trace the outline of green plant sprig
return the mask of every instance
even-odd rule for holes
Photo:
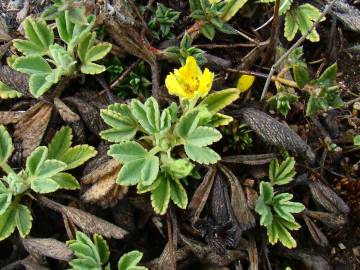
[[[29,75],[29,88],[30,92],[34,97],[38,98],[50,89],[54,84],[58,83],[62,76],[74,76],[79,72],[86,74],[97,74],[105,71],[105,67],[94,62],[103,58],[111,50],[111,44],[104,42],[96,43],[96,33],[90,31],[95,22],[95,16],[91,15],[86,18],[86,23],[80,23],[75,20],[71,10],[57,11],[54,17],[56,24],[56,28],[61,40],[66,46],[55,43],[54,35],[53,31],[43,18],[34,18],[30,17],[26,18],[22,24],[25,32],[25,39],[15,39],[12,44],[24,56],[15,56],[7,59],[10,67],[22,73]],[[85,8],[77,8],[82,10]]]
[[[7,174],[0,179],[0,241],[10,236],[17,227],[21,237],[26,237],[30,232],[32,225],[32,216],[29,208],[20,202],[24,196],[32,197],[32,192],[43,194],[54,192],[59,189],[64,189],[73,190],[79,188],[79,184],[75,177],[66,171],[77,167],[83,164],[89,159],[95,156],[97,152],[93,147],[85,144],[71,147],[72,141],[72,130],[68,127],[61,128],[55,135],[48,146],[40,146],[35,149],[27,159],[25,168],[16,173],[7,162],[14,151],[14,147],[10,135],[4,126],[0,125],[0,168]]]
[[[111,128],[100,132],[101,138],[117,144],[111,145],[108,154],[122,163],[123,165],[116,179],[118,185],[136,185],[138,193],[151,192],[152,205],[156,213],[164,215],[171,200],[182,209],[187,208],[188,198],[183,183],[187,177],[191,175],[194,166],[193,161],[202,164],[212,164],[217,162],[221,157],[208,146],[217,141],[222,137],[216,127],[228,124],[233,118],[217,112],[238,98],[240,92],[236,89],[227,89],[209,95],[200,102],[195,99],[190,101],[184,100],[178,105],[173,103],[161,112],[159,105],[153,97],[148,98],[144,104],[134,98],[130,104],[111,104],[107,109],[101,110],[101,117]],[[182,154],[178,151],[179,147],[185,149]]]
[[[262,181],[260,184],[260,195],[257,201],[255,210],[260,216],[260,224],[266,227],[269,242],[274,245],[279,241],[287,248],[292,248],[296,247],[296,241],[292,236],[289,231],[294,230],[298,230],[301,226],[295,220],[293,213],[301,213],[305,208],[303,204],[291,201],[293,195],[289,193],[274,193],[274,186],[287,184],[291,182],[296,173],[294,168],[295,164],[295,159],[288,156],[280,165],[276,159],[272,161],[269,168],[269,182]]]

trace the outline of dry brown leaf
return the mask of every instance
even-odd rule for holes
[[[24,116],[25,112],[23,111],[1,111],[0,114],[0,124],[6,125],[8,124],[12,124],[16,123]]]
[[[39,264],[37,260],[31,256],[28,256],[28,257],[22,260],[21,262],[23,266],[24,266],[26,270],[50,270],[50,269],[44,266]]]
[[[244,121],[263,141],[271,145],[284,148],[292,151],[300,155],[304,156],[311,162],[315,162],[315,155],[311,149],[311,147],[305,143],[301,137],[286,125],[273,118],[267,114],[259,110],[252,108],[245,108],[240,111]]]
[[[226,166],[219,164],[221,170],[226,176],[230,184],[231,188],[231,204],[235,215],[240,226],[241,230],[246,230],[251,228],[255,226],[256,222],[255,218],[248,205],[247,202],[244,191],[239,181],[235,175]]]
[[[12,39],[10,35],[8,33],[8,28],[6,24],[5,20],[1,15],[0,18],[0,40],[4,41],[8,41]]]
[[[4,66],[0,66],[0,81],[1,81],[12,88],[20,92],[25,96],[29,97],[33,97],[32,96],[29,91],[29,80],[28,76],[12,69],[8,66],[2,65]]]
[[[50,208],[63,214],[64,215],[83,231],[93,235],[95,233],[100,234],[108,238],[122,239],[127,233],[125,230],[105,220],[81,210],[73,207],[67,206],[62,205],[49,199],[41,195],[37,197],[39,202],[45,206]]]
[[[23,152],[22,153],[24,157],[27,157],[41,142],[48,125],[51,115],[53,107],[52,105],[44,102],[39,102],[33,106],[28,110],[26,112],[18,123],[16,124],[14,134],[15,140],[20,141],[21,143]]]
[[[331,228],[338,229],[342,226],[344,226],[348,221],[346,216],[338,213],[329,213],[325,212],[315,211],[306,210],[304,213],[308,216],[321,222],[327,226]]]
[[[305,214],[302,214],[303,218],[311,236],[316,243],[321,246],[324,247],[328,246],[329,243],[327,238],[324,234],[310,218]]]
[[[95,203],[99,204],[104,207],[112,206],[118,202],[118,200],[122,199],[128,191],[128,187],[122,186],[116,184],[116,178],[121,167],[120,163],[114,159],[110,159],[103,163],[101,163],[81,179],[81,182],[85,184],[92,184],[82,195],[82,200],[88,203]]]
[[[215,167],[210,167],[203,180],[196,190],[189,204],[188,208],[190,212],[191,212],[193,217],[192,220],[192,224],[195,224],[196,222],[199,218],[202,211],[208,199],[211,189],[213,185],[216,169]]]
[[[71,260],[73,256],[73,252],[68,248],[66,244],[55,239],[49,238],[26,238],[21,240],[26,250],[31,254],[36,254],[64,261],[69,261]]]
[[[221,159],[221,162],[228,163],[237,163],[251,165],[262,165],[270,163],[271,161],[272,160],[276,158],[276,154],[270,153],[269,154],[249,155],[242,155],[226,156]]]
[[[67,105],[58,98],[54,98],[54,104],[60,116],[64,121],[66,123],[71,127],[74,133],[74,137],[76,141],[76,143],[85,143],[85,131],[83,123],[79,115],[71,110]]]
[[[311,194],[313,199],[328,211],[335,213],[338,212],[345,214],[347,214],[351,211],[348,205],[329,187],[325,185],[319,181],[308,181],[309,186]]]

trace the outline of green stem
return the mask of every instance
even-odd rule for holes
[[[1,168],[6,174],[15,173],[13,169],[6,163],[3,163],[1,164],[0,165]]]

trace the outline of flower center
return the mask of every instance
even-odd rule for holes
[[[199,78],[195,76],[191,76],[191,78],[185,82],[185,92],[188,94],[193,94],[196,90],[197,92],[200,83]]]

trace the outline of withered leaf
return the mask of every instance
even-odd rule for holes
[[[252,108],[245,108],[239,112],[242,116],[245,123],[265,142],[271,145],[283,148],[294,152],[307,158],[311,162],[315,162],[315,155],[311,149],[310,146],[305,143],[301,137],[286,125],[278,121],[267,114],[259,110]]]
[[[0,124],[2,124],[4,125],[17,123],[23,116],[26,113],[23,111],[0,111]]]
[[[250,265],[249,270],[258,270],[259,268],[259,258],[257,249],[255,240],[252,237],[249,242],[248,252],[249,256]]]
[[[221,162],[228,163],[235,163],[251,165],[261,165],[270,163],[271,161],[272,160],[276,158],[276,154],[270,153],[269,154],[251,155],[242,155],[226,156],[221,159]]]
[[[312,252],[310,253],[299,249],[293,250],[286,249],[282,249],[280,254],[283,256],[301,261],[305,266],[307,270],[328,270],[333,269],[325,258]]]
[[[75,137],[76,143],[84,143],[85,141],[85,131],[83,123],[79,115],[71,110],[67,105],[58,98],[54,98],[54,104],[61,118],[73,129]]]
[[[246,230],[254,227],[256,222],[255,218],[248,205],[246,197],[242,187],[239,181],[235,175],[225,166],[220,164],[219,166],[221,170],[226,176],[230,184],[231,188],[231,204],[235,215],[240,226],[241,230]]]
[[[8,28],[4,18],[1,15],[0,20],[0,40],[5,41],[11,40],[11,36],[8,33]]]
[[[350,209],[348,205],[330,188],[319,181],[308,181],[308,183],[312,197],[314,200],[327,210],[334,213],[339,212],[344,214],[348,214],[350,211]]]
[[[333,6],[329,13],[334,16],[338,19],[343,23],[345,27],[353,31],[360,33],[360,10],[343,0],[339,0],[341,1],[336,1]]]
[[[337,229],[342,226],[343,226],[348,222],[347,217],[336,212],[337,213],[331,213],[316,211],[305,210],[306,211],[304,213],[308,216],[321,222],[327,226],[331,228]]]
[[[210,167],[206,174],[204,178],[196,190],[189,204],[188,208],[189,210],[192,214],[192,224],[195,224],[197,220],[198,220],[203,209],[206,203],[210,193],[213,184],[216,171],[216,167]]]
[[[120,186],[115,183],[117,175],[120,170],[121,166],[117,160],[113,159],[109,160],[86,175],[81,179],[81,182],[87,184],[92,184],[92,186],[83,193],[81,197],[85,202],[90,203],[98,203],[104,207],[116,204],[118,200],[122,199],[127,192],[128,187],[124,186]]]
[[[21,262],[23,266],[24,266],[26,270],[50,270],[50,269],[44,266],[39,264],[32,256],[28,256],[28,257],[22,260]]]
[[[26,157],[38,146],[39,146],[41,142],[48,125],[51,115],[53,107],[52,105],[44,102],[39,102],[26,111],[26,112],[21,119],[15,126],[14,136],[16,140],[21,142],[21,144],[23,151],[23,156]]]
[[[76,97],[68,97],[63,100],[65,101],[69,104],[74,106],[77,110],[87,128],[93,133],[97,135],[103,130],[107,128],[105,124],[102,120],[99,113],[101,108],[106,106],[106,104],[101,105],[91,101],[87,101],[84,99]]]
[[[39,202],[45,206],[50,208],[63,214],[77,226],[82,230],[88,233],[92,234],[97,233],[102,235],[108,238],[122,239],[127,233],[125,230],[105,220],[81,210],[73,207],[63,205],[53,201],[41,195],[37,197]]]
[[[26,97],[30,97],[32,96],[29,91],[29,81],[28,76],[24,74],[14,70],[9,67],[10,66],[2,65],[4,66],[0,66],[0,81],[1,81],[12,88],[20,92],[26,96]]]
[[[35,253],[36,254],[64,261],[69,261],[71,260],[73,256],[73,252],[68,248],[66,244],[55,239],[49,238],[25,238],[21,240],[26,250],[31,254]]]
[[[324,247],[328,246],[329,243],[327,238],[324,234],[310,218],[305,214],[301,215],[303,216],[305,223],[308,229],[311,236],[316,243],[321,246]]]

